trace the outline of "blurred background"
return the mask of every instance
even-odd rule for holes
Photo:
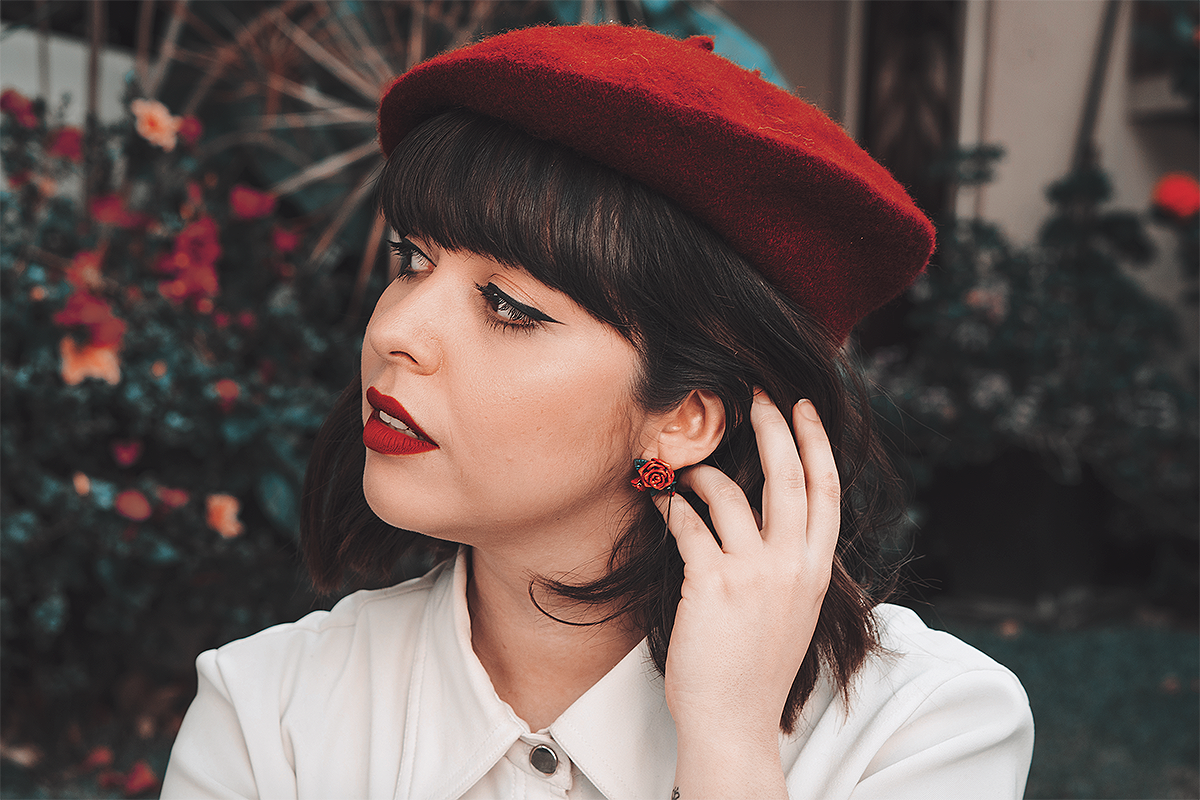
[[[388,79],[428,56],[491,32],[538,23],[614,22],[714,37],[717,51],[823,108],[895,174],[939,225],[939,246],[928,271],[906,295],[868,319],[851,345],[879,389],[874,401],[913,495],[908,520],[888,535],[887,552],[909,575],[902,602],[1013,668],[1029,693],[1039,730],[1027,798],[1200,798],[1197,314],[1200,5],[1191,0],[738,0],[546,0],[390,2],[4,1],[0,8],[0,670],[0,794],[4,797],[142,797],[156,794],[175,731],[194,691],[197,652],[333,603],[309,590],[296,557],[297,501],[311,438],[340,389],[353,377],[365,318],[388,276],[384,227],[368,205],[379,164],[373,108]],[[401,564],[397,578],[426,565]]]

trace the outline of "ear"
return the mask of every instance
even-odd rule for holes
[[[662,414],[654,416],[648,420],[642,441],[643,451],[642,458],[650,459],[657,458],[678,469],[696,464],[711,454],[722,440],[725,431],[726,419],[724,405],[714,393],[706,390],[693,390],[678,406]]]

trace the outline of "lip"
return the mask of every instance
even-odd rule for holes
[[[381,393],[373,387],[369,387],[366,392],[366,398],[373,410],[363,430],[363,442],[366,447],[386,455],[405,455],[431,451],[438,448],[437,444],[421,429],[404,408],[396,399]],[[380,410],[401,421],[422,438],[414,438],[392,428],[383,422],[379,417]]]

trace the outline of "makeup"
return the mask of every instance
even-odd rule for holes
[[[384,455],[407,455],[431,451],[439,447],[421,429],[397,400],[378,391],[373,387],[368,387],[366,394],[367,401],[372,407],[372,412],[363,430],[363,441],[365,446]],[[408,432],[397,429],[400,427],[407,428]]]

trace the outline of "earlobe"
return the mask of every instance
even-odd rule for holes
[[[658,458],[677,469],[693,465],[708,457],[716,448],[724,436],[726,421],[724,405],[717,395],[707,390],[693,390],[678,406],[657,418],[654,426],[657,430],[652,431],[653,439],[646,448],[644,458]]]

